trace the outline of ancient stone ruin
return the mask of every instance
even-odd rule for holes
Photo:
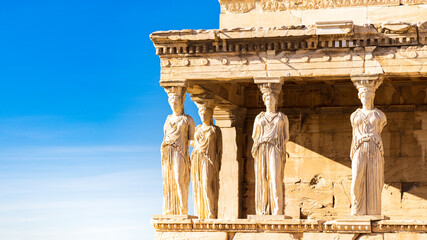
[[[173,113],[167,118],[164,129],[165,136],[162,146],[163,200],[163,214],[154,216],[152,222],[156,232],[156,239],[210,239],[227,240],[250,239],[301,239],[305,240],[372,239],[427,239],[427,2],[423,0],[324,0],[221,0],[220,29],[154,32],[151,37],[161,62],[160,86],[164,87]],[[200,116],[185,115],[183,103],[187,92],[198,107]],[[193,198],[195,216],[188,215],[188,197]],[[203,124],[195,127],[193,120],[199,116]],[[193,192],[188,192],[191,180],[194,187]],[[189,153],[190,143],[195,148]]]

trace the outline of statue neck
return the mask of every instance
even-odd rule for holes
[[[183,109],[181,110],[177,110],[173,112],[173,115],[176,116],[180,116],[184,114],[184,110]]]
[[[203,122],[202,125],[204,127],[209,127],[213,125],[213,121],[208,121],[210,122]]]
[[[273,108],[266,108],[266,112],[267,114],[276,113],[277,112],[275,107]]]
[[[367,111],[371,110],[375,109],[374,108],[373,104],[369,104],[371,105],[363,105],[363,108],[362,109]]]

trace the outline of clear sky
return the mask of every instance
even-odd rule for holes
[[[0,15],[0,225],[0,240],[113,240],[154,239],[154,233],[150,220],[152,214],[161,214],[162,190],[160,147],[163,136],[162,129],[164,121],[170,112],[166,94],[159,85],[159,59],[149,38],[149,33],[160,30],[185,29],[207,29],[218,28],[219,4],[217,0],[156,1],[138,0],[1,0]],[[199,123],[195,105],[187,100],[186,111]]]

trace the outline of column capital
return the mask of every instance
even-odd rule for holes
[[[191,99],[197,106],[200,110],[201,105],[207,108],[214,109],[217,102],[214,95],[209,93],[204,93],[202,94],[190,94],[191,98]]]
[[[265,93],[272,92],[278,94],[280,94],[284,80],[283,78],[277,77],[263,77],[261,78],[254,78],[254,82],[258,85],[258,87],[263,94]]]
[[[284,81],[284,79],[280,77],[254,77],[254,83],[257,84],[267,84],[269,83],[274,84],[278,84],[282,85]]]
[[[187,83],[186,79],[173,79],[169,80],[160,80],[160,86],[164,88],[171,87],[181,87],[185,88],[187,87]]]
[[[362,88],[369,88],[374,91],[382,84],[383,80],[383,74],[369,74],[363,73],[361,74],[353,74],[350,76],[353,83],[355,87],[359,90]]]
[[[363,73],[359,73],[357,74],[351,74],[350,77],[352,82],[364,80],[375,81],[382,81],[384,75],[382,74],[375,74]]]

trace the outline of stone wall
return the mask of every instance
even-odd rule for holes
[[[296,218],[334,219],[350,215],[351,161],[349,157],[352,133],[349,119],[351,113],[361,106],[356,89],[349,80],[340,82],[328,83],[284,84],[281,96],[280,110],[288,116],[290,124],[290,140],[287,145],[288,158],[285,169],[285,188],[286,214]],[[407,81],[410,79],[389,79],[377,90],[375,105],[387,115],[388,123],[382,134],[385,150],[385,185],[383,190],[382,213],[392,219],[423,219],[427,210],[427,95],[427,83],[420,81]],[[251,135],[254,117],[263,109],[261,94],[255,85],[249,85],[245,91],[245,104],[248,109],[245,122],[243,200],[243,217],[255,213],[254,204],[254,162],[250,153],[252,145]]]
[[[345,21],[350,20],[359,25],[384,22],[388,21],[417,22],[421,19],[424,19],[427,12],[425,0],[383,0],[379,1],[363,0],[346,1],[338,0],[318,1],[306,0],[302,1],[290,0],[271,0],[267,1],[241,0],[221,0],[220,28],[234,28],[267,27],[288,25],[313,25],[317,22],[328,21]]]

